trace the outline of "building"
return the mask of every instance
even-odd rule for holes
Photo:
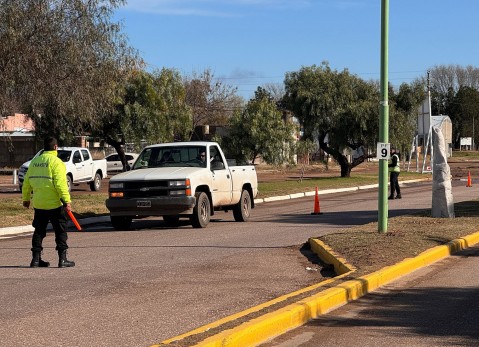
[[[34,124],[28,116],[24,114],[14,114],[10,116],[0,118],[0,167],[15,168],[19,167],[24,162],[31,158],[41,147],[37,142],[35,138],[35,129]]]

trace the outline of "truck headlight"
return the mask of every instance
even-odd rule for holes
[[[169,181],[169,187],[185,186],[186,184],[186,180],[176,180],[172,181]]]
[[[110,181],[110,188],[113,189],[123,189],[124,187],[124,183],[111,183]]]

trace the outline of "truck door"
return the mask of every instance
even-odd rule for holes
[[[93,175],[94,176],[93,172],[94,166],[93,160],[90,155],[89,151],[85,149],[81,149],[82,157],[83,157],[84,171],[84,178],[88,179],[92,179]]]
[[[213,206],[220,206],[227,205],[231,204],[232,198],[232,177],[229,170],[227,169],[219,150],[216,145],[210,146],[209,155],[210,167],[212,174],[212,190]]]
[[[74,150],[73,153],[72,158],[72,162],[76,172],[72,172],[74,181],[79,181],[83,180],[85,176],[85,172],[83,159],[81,154],[79,150]]]

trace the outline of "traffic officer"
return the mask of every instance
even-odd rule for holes
[[[397,151],[393,148],[391,151],[392,154],[391,158],[391,162],[388,166],[388,167],[390,174],[390,181],[391,193],[388,198],[389,200],[396,199],[401,199],[401,194],[398,179],[400,172],[400,164],[399,155]],[[395,191],[397,195],[395,197]]]
[[[32,238],[32,260],[29,267],[48,267],[50,263],[41,259],[41,254],[43,249],[42,242],[45,236],[48,223],[51,222],[55,233],[56,250],[59,256],[59,262],[58,267],[72,267],[76,264],[72,261],[67,260],[67,236],[66,227],[67,221],[66,212],[71,210],[71,200],[68,188],[66,174],[66,167],[62,160],[57,157],[58,144],[56,139],[52,137],[47,137],[44,141],[44,152],[39,156],[33,159],[30,164],[23,183],[22,192],[23,205],[26,209],[30,207],[30,199],[33,203],[34,213],[34,217],[32,225],[35,229]]]

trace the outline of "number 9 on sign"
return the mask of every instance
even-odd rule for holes
[[[377,159],[389,160],[390,158],[390,144],[388,143],[377,143]]]

